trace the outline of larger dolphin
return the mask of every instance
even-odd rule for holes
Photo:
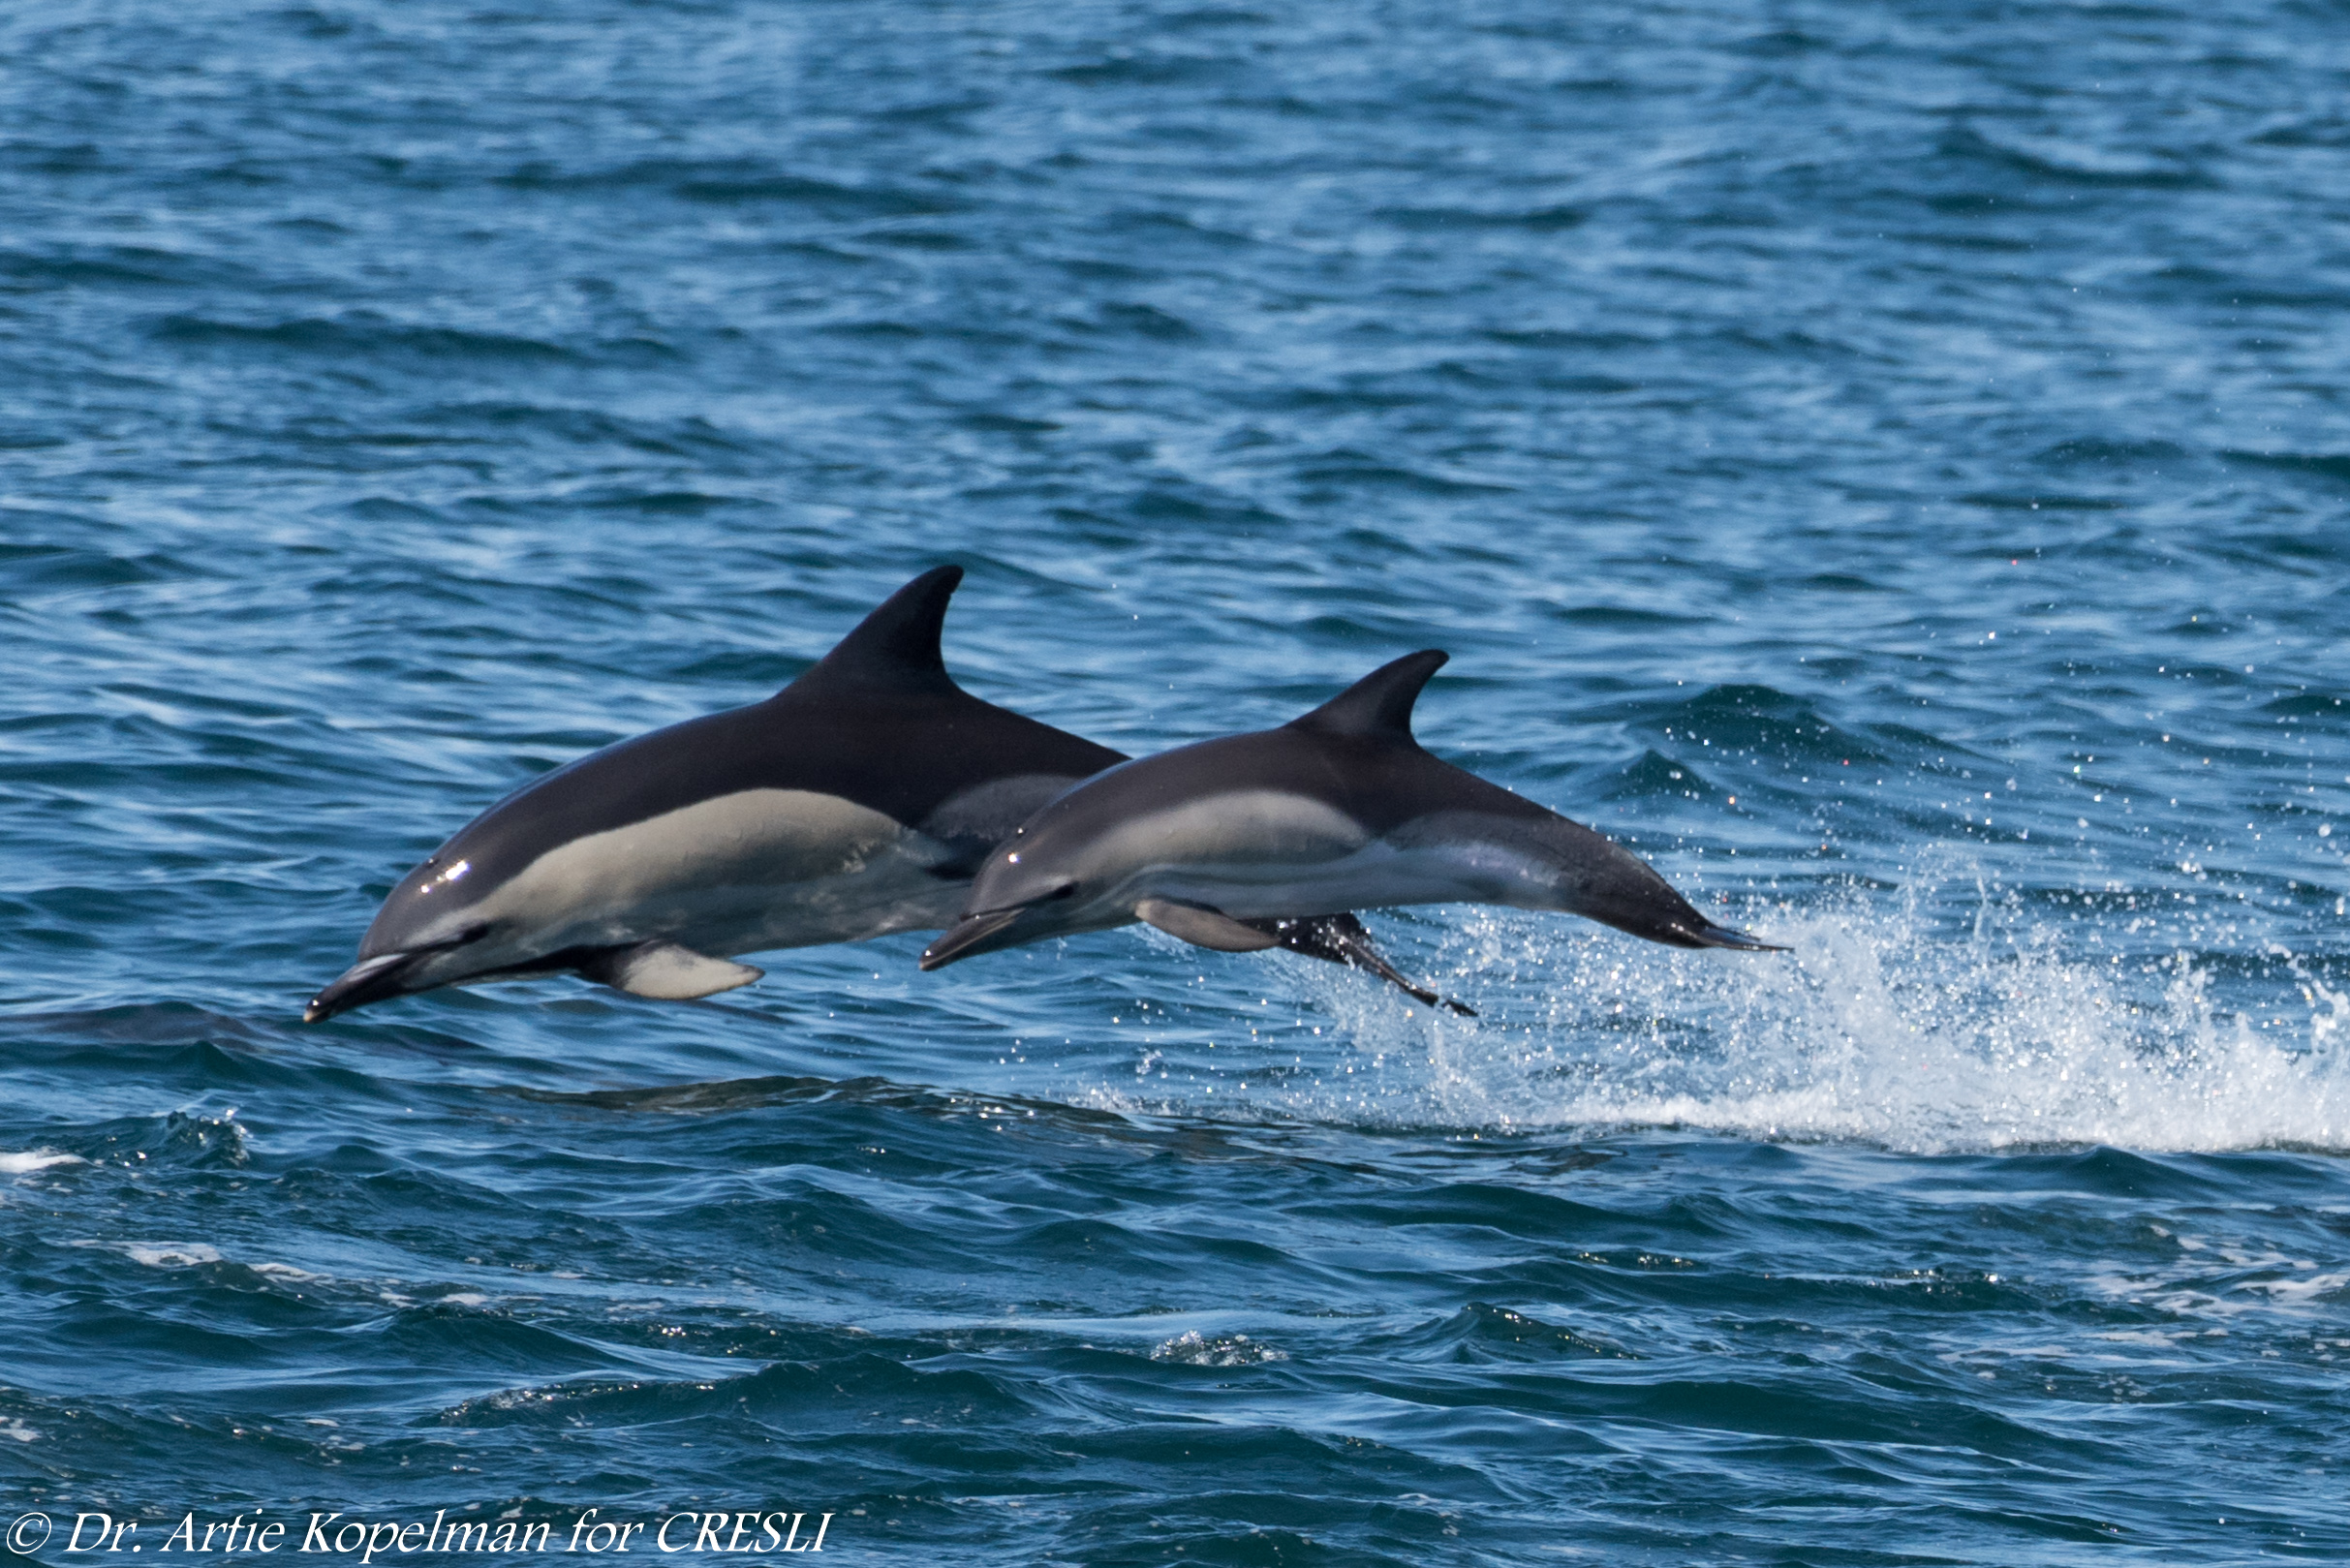
[[[963,570],[949,565],[918,576],[878,608],[818,663],[765,702],[675,724],[601,750],[516,788],[449,840],[395,886],[362,938],[356,962],[307,1003],[305,1021],[444,986],[572,971],[640,996],[684,1000],[745,985],[762,974],[732,955],[945,927],[957,914],[975,868],[1020,822],[1074,782],[1126,759],[1124,754],[974,698],[953,683],[940,654],[943,614]],[[1370,969],[1432,1001],[1383,964],[1351,915],[1330,920],[1268,922],[1267,942]]]
[[[1768,949],[1771,945],[1708,920],[1645,862],[1593,831],[1429,754],[1412,736],[1409,718],[1421,689],[1448,656],[1430,650],[1394,661],[1320,707],[1281,728],[1208,741],[1116,767],[1057,797],[990,856],[975,877],[964,916],[921,956],[924,969],[1039,938],[1142,921],[1201,947],[1247,951],[1272,944],[1252,920],[1405,904],[1469,902],[1574,912],[1653,940],[1680,946]]]

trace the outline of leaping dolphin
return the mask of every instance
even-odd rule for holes
[[[1056,797],[989,856],[977,875],[963,917],[920,957],[926,970],[997,948],[1141,921],[1201,947],[1240,951],[1271,945],[1256,920],[1418,903],[1483,903],[1577,913],[1653,940],[1680,946],[1784,950],[1709,921],[1644,861],[1595,832],[1429,754],[1411,734],[1410,714],[1422,688],[1449,656],[1429,650],[1393,661],[1313,712],[1276,729],[1217,739],[1118,766]]]
[[[572,971],[641,997],[687,1000],[751,983],[763,973],[731,956],[947,926],[984,856],[1038,808],[1080,779],[1126,760],[1124,754],[974,698],[953,683],[940,654],[943,615],[963,569],[948,565],[915,578],[875,610],[831,652],[772,698],[614,744],[524,784],[491,807],[400,880],[366,931],[355,965],[312,998],[303,1014],[312,1024],[373,1002],[446,986]],[[1351,914],[1323,921],[1267,922],[1266,942],[1368,969],[1433,1003],[1437,999],[1390,969]]]

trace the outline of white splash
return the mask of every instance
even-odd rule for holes
[[[1194,1329],[1162,1341],[1150,1352],[1151,1360],[1215,1368],[1229,1368],[1288,1360],[1287,1352],[1252,1340],[1245,1334],[1204,1337]]]
[[[1269,1101],[1318,1118],[1489,1127],[1670,1125],[1776,1140],[1851,1140],[1920,1153],[2096,1145],[2182,1153],[2280,1146],[2350,1151],[2350,997],[2273,942],[2245,956],[2242,938],[2149,958],[2138,921],[2104,911],[2078,919],[1986,897],[1967,931],[1923,914],[1915,895],[1892,910],[1860,896],[1840,907],[1750,911],[1749,926],[1794,951],[1770,956],[1670,950],[1540,916],[1465,909],[1423,978],[1485,1010],[1477,1021],[1432,1014],[1345,975],[1320,981],[1317,1001],[1354,1049],[1317,1085],[1275,1090]]]
[[[160,1268],[187,1267],[222,1262],[222,1255],[218,1249],[206,1244],[188,1244],[125,1245],[122,1249],[132,1260],[146,1266]]]
[[[21,1175],[54,1166],[86,1163],[80,1156],[46,1149],[38,1149],[25,1152],[0,1152],[0,1175]]]

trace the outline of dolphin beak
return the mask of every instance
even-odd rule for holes
[[[1749,935],[1703,920],[1695,930],[1682,922],[1673,922],[1669,929],[1676,934],[1671,939],[1675,944],[1698,947],[1716,947],[1746,951],[1790,951],[1786,946],[1769,943]]]
[[[919,968],[925,971],[938,968],[965,957],[1012,943],[988,940],[1015,924],[1031,906],[1020,906],[1015,907],[964,916],[920,955]]]
[[[321,1023],[340,1013],[407,993],[402,983],[408,969],[417,961],[440,949],[436,947],[414,951],[399,951],[363,959],[321,990],[305,1006],[302,1020],[307,1024]]]

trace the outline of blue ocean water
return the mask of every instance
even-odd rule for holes
[[[53,0],[0,14],[0,1525],[21,1556],[79,1563],[95,1540],[218,1560],[461,1560],[507,1524],[518,1549],[747,1558],[791,1546],[900,1563],[2213,1563],[2350,1557],[2350,35],[2328,4],[1438,5],[321,4]],[[1292,955],[1213,955],[1127,930],[915,971],[920,936],[779,955],[754,989],[662,1004],[566,980],[431,994],[306,1029],[297,1019],[403,871],[515,783],[628,734],[765,696],[917,569],[965,565],[947,660],[975,693],[1130,753],[1282,722],[1411,648],[1451,651],[1418,716],[1432,751],[1630,843],[1710,910],[1793,951],[1679,953],[1563,917],[1448,907],[1370,915],[1398,963],[1480,1010],[1461,1020]]]

